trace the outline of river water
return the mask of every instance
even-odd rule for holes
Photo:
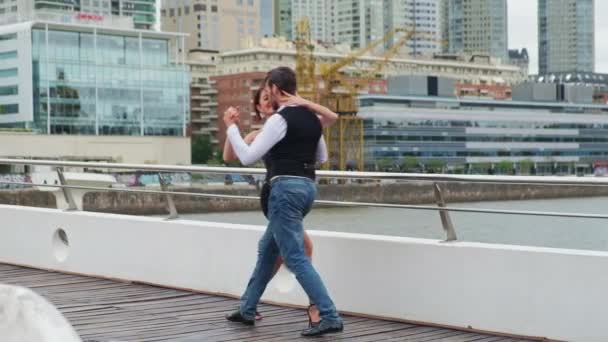
[[[492,243],[608,251],[608,219],[594,219],[538,217],[515,215],[467,213],[451,213],[452,218],[459,240]],[[437,211],[375,208],[316,208],[305,218],[305,228],[319,230],[440,239],[444,238],[439,215]],[[594,197],[592,198],[486,202],[452,204],[457,207],[518,210],[524,210],[579,213],[608,214],[608,197]],[[266,225],[266,219],[260,211],[253,212],[238,212],[182,215],[183,218],[198,220],[221,222]]]

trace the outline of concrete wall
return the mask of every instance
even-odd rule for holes
[[[593,104],[593,91],[594,93],[593,87],[589,86],[585,86],[565,85],[564,90],[565,94],[564,95],[564,100],[568,102],[576,103],[580,103]]]
[[[191,155],[190,138],[186,137],[128,136],[95,136],[73,135],[44,135],[28,133],[12,133],[0,132],[0,157],[18,157],[52,159],[56,158],[69,159],[111,159],[117,162],[142,164],[147,163],[171,165],[191,165]]]
[[[513,86],[512,91],[512,99],[516,101],[538,101],[553,102],[557,101],[557,91],[556,84],[552,83],[522,83],[517,85]]]
[[[388,94],[398,96],[427,96],[427,76],[413,75],[406,76],[393,76],[388,78]]]
[[[443,186],[446,203],[506,200],[516,200],[573,197],[608,196],[608,187],[576,187],[548,186],[481,184],[450,183]],[[318,185],[318,199],[330,200],[382,203],[410,204],[434,203],[432,183],[414,183]],[[91,192],[84,195],[84,210],[89,211],[141,215],[162,215],[167,213],[165,195],[106,192]],[[259,210],[258,200],[208,198],[181,196],[175,196],[174,200],[179,213],[222,212],[245,210]],[[0,204],[6,204],[50,208],[56,208],[54,196],[48,193],[31,190],[0,190]],[[180,191],[249,196],[257,196],[260,192],[252,186],[236,186],[226,187],[220,186],[203,188],[177,189]]]
[[[571,341],[602,342],[608,339],[605,322],[608,311],[608,298],[605,294],[608,283],[608,253],[458,242],[444,243],[433,240],[313,231],[309,231],[315,246],[314,262],[340,310],[354,313],[487,331]],[[264,229],[257,226],[122,216],[118,215],[17,207],[0,205],[0,215],[4,220],[0,234],[0,262],[135,281],[233,296],[240,295],[254,266],[257,242]],[[308,301],[292,275],[282,269],[269,286],[263,299],[284,304],[306,305]]]

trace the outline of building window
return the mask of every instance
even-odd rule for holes
[[[0,35],[0,41],[9,40],[15,40],[17,37],[16,33],[14,33],[12,34]]]
[[[190,11],[190,10],[189,6],[185,6],[184,9],[184,15],[189,15]]]
[[[7,114],[14,114],[19,113],[19,105],[17,104],[0,104],[0,115]]]
[[[163,9],[161,11],[161,16],[164,16],[162,17],[166,16],[166,11],[167,10]]]
[[[18,87],[17,85],[14,85],[10,86],[6,86],[0,87],[0,96],[5,96],[18,95]]]
[[[211,12],[212,12],[216,13],[217,11],[217,5],[212,5],[211,8]]]
[[[10,51],[8,52],[0,52],[0,60],[3,59],[8,59],[17,58],[17,51]]]
[[[0,78],[12,77],[16,77],[18,74],[17,68],[11,68],[9,69],[0,69]]]
[[[171,17],[175,16],[175,9],[171,8],[169,11]]]
[[[207,8],[206,4],[194,4],[193,9],[195,12],[206,11],[207,9]]]

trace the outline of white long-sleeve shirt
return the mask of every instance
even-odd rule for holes
[[[231,144],[236,155],[243,165],[251,165],[259,160],[275,145],[284,138],[287,132],[287,123],[281,115],[272,115],[265,123],[261,131],[254,140],[251,145],[247,145],[241,136],[238,126],[235,124],[230,125],[227,130],[227,137]],[[327,148],[322,135],[317,146],[316,156],[316,160],[321,163],[327,161],[328,157]]]

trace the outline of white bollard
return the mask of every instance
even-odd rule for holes
[[[68,321],[63,316],[53,305],[43,298],[29,289],[21,287],[0,284],[0,336],[2,342],[81,342],[80,338]]]

